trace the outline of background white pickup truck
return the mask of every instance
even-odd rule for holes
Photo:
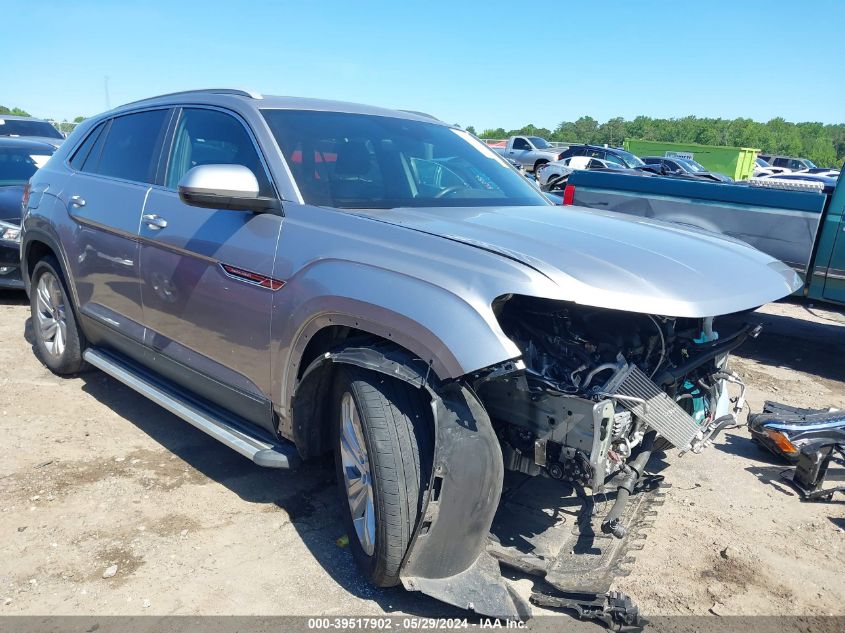
[[[567,146],[554,146],[541,137],[531,136],[514,136],[504,141],[487,141],[488,145],[495,151],[508,159],[517,161],[528,171],[534,172],[540,165],[559,160]]]

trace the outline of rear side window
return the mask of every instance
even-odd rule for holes
[[[105,126],[105,121],[96,126],[89,134],[76,151],[70,161],[70,166],[77,171],[82,171],[86,161],[91,154],[92,149]]]
[[[260,196],[275,196],[271,184],[254,144],[243,124],[232,116],[220,111],[197,108],[184,108],[175,133],[166,179],[166,186],[171,189],[176,189],[179,182],[187,171],[196,166],[214,164],[235,164],[245,166],[251,170],[258,180]]]
[[[123,116],[113,119],[106,136],[99,162],[94,170],[98,174],[144,183],[153,183],[158,160],[158,153],[161,137],[164,133],[168,110],[152,110]]]

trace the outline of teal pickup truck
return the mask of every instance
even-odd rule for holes
[[[563,197],[563,203],[664,220],[723,234],[743,241],[793,267],[806,281],[801,293],[806,297],[845,305],[845,182],[841,174],[837,181],[799,183],[765,178],[748,184],[727,184],[596,171],[577,171],[569,177]]]

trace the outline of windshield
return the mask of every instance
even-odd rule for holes
[[[812,169],[817,167],[811,160],[807,159],[800,159],[806,166],[807,168]]]
[[[0,148],[0,186],[25,185],[36,171],[46,163],[51,154],[46,150],[40,150],[35,151],[18,148]]]
[[[552,146],[544,139],[540,137],[532,136],[528,138],[533,145],[537,149],[546,149]]]
[[[522,176],[485,145],[466,132],[439,124],[382,116],[335,112],[267,109],[262,112],[279,145],[302,195],[307,204],[339,208],[389,209],[399,207],[442,207],[548,205],[547,199]]]
[[[674,158],[674,160],[683,166],[687,168],[687,170],[693,173],[698,173],[708,171],[699,163],[691,159],[684,159]]]
[[[35,136],[62,139],[63,137],[54,126],[45,121],[33,120],[3,119],[0,115],[0,136],[10,136],[31,137]]]
[[[765,168],[772,167],[769,163],[762,159],[758,157],[756,160],[756,164],[760,167]]]
[[[645,163],[638,157],[631,153],[624,150],[614,149],[613,151],[615,155],[622,159],[627,167],[633,168],[645,165]],[[608,151],[608,159],[611,155]]]

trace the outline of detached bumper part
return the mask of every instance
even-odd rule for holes
[[[766,401],[762,413],[749,415],[748,428],[754,439],[774,453],[781,456],[793,463],[799,462],[801,450],[808,445],[820,446],[830,444],[845,445],[845,412],[829,409],[814,409],[793,407],[779,403]]]
[[[845,484],[842,467],[833,475],[829,468],[837,454],[841,465],[845,466],[845,412],[828,409],[804,409],[767,401],[761,413],[749,416],[748,427],[753,437],[772,452],[796,464],[796,468],[782,473],[782,477],[796,489],[804,500],[831,500],[834,492],[845,492],[845,485],[825,487],[825,478],[834,478]]]
[[[801,450],[797,466],[794,470],[783,473],[783,478],[791,483],[800,494],[803,500],[810,501],[824,500],[831,501],[834,493],[839,492],[845,493],[845,484],[831,487],[824,486],[826,476],[834,454],[838,452],[841,458],[845,458],[845,453],[842,444],[826,444],[822,445],[808,445]]]
[[[639,614],[639,610],[630,597],[623,593],[614,591],[610,591],[602,596],[580,596],[576,594],[568,595],[550,595],[535,593],[532,599],[537,605],[574,611],[580,620],[597,620],[604,623],[606,627],[613,630],[622,631],[630,628],[639,630],[647,623]]]

